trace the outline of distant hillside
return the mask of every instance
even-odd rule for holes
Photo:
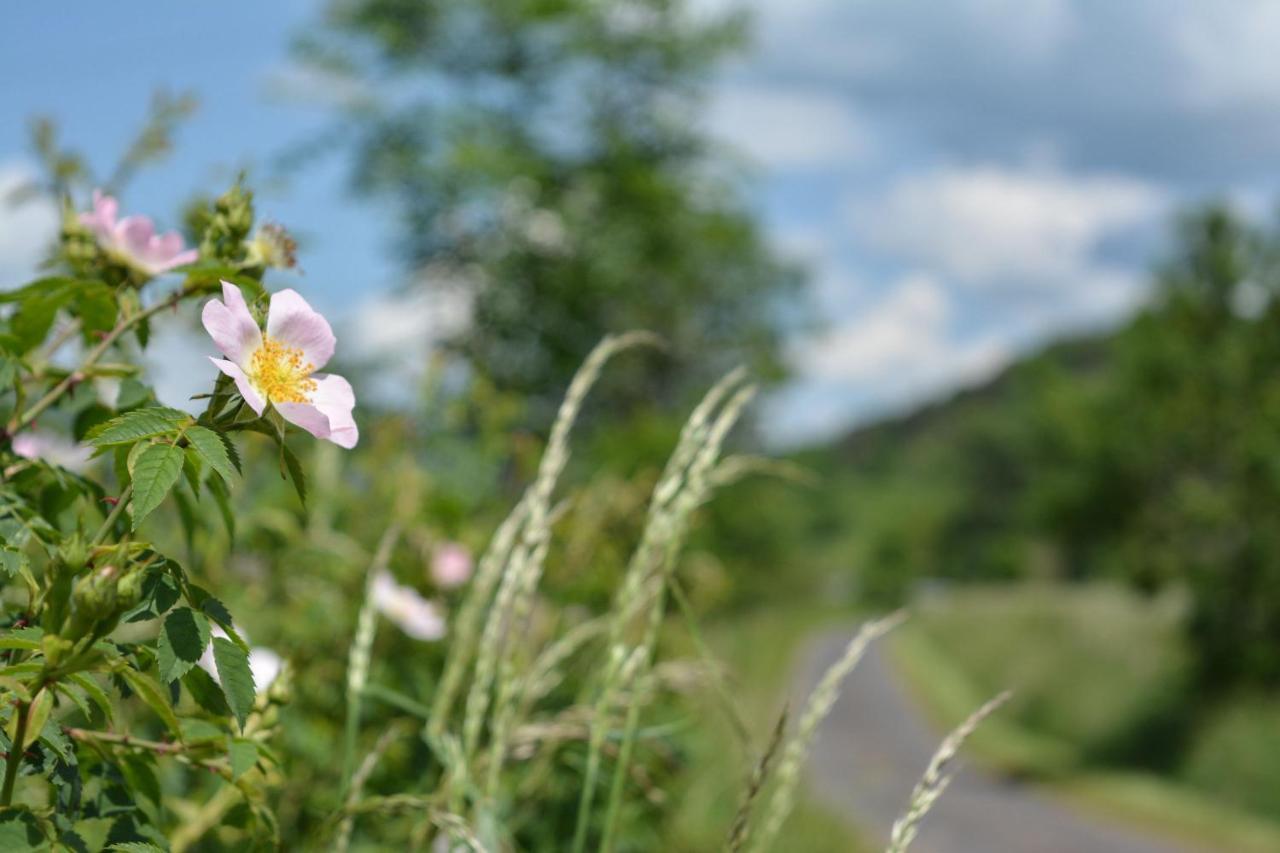
[[[1075,337],[1055,342],[1034,353],[1016,360],[987,381],[922,404],[907,414],[889,417],[857,428],[841,437],[801,452],[802,457],[834,457],[844,464],[861,465],[931,435],[947,432],[957,419],[968,417],[976,410],[1016,406],[1027,382],[1046,369],[1085,379],[1105,371],[1115,334],[1108,332]]]

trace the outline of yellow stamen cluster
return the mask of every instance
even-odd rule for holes
[[[310,377],[315,368],[313,364],[303,361],[303,354],[300,349],[288,347],[264,335],[262,344],[252,355],[247,373],[255,388],[273,403],[310,403],[310,397],[317,389],[317,382]]]

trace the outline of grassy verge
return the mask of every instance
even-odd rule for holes
[[[692,746],[691,765],[698,768],[687,788],[674,794],[682,799],[671,827],[669,851],[698,851],[723,848],[725,830],[733,820],[749,768],[766,740],[786,700],[793,666],[803,642],[827,625],[850,623],[849,611],[822,613],[811,608],[776,609],[735,616],[709,627],[704,638],[717,657],[727,665],[730,697],[753,738],[749,748],[745,750],[726,714],[723,701],[708,696],[696,727],[700,737]],[[819,853],[859,853],[869,850],[846,821],[802,796],[784,832],[785,849]]]
[[[1020,692],[1015,704],[981,728],[970,743],[971,753],[1001,773],[1038,779],[1085,808],[1145,826],[1153,832],[1243,853],[1280,850],[1280,824],[1250,814],[1164,776],[1099,769],[1091,757],[1138,727],[1181,675],[1183,658],[1174,630],[1176,603],[1145,603],[1115,589],[1034,588],[974,590],[950,594],[918,606],[913,620],[889,638],[889,654],[940,730],[956,723],[1000,687],[1009,686]]]

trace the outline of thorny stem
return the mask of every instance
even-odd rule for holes
[[[119,322],[85,357],[81,364],[20,416],[16,413],[5,428],[10,437],[27,426],[85,377],[85,372],[95,364],[115,343],[120,337],[143,321],[163,310],[176,306],[180,301],[198,291],[201,287],[188,284],[157,303]]]

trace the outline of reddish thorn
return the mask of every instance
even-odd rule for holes
[[[97,340],[101,341],[106,339],[108,333],[103,330],[94,330],[93,335]]]
[[[107,496],[102,498],[102,502],[106,503],[108,505],[113,507],[117,505],[120,499],[116,497]]]

